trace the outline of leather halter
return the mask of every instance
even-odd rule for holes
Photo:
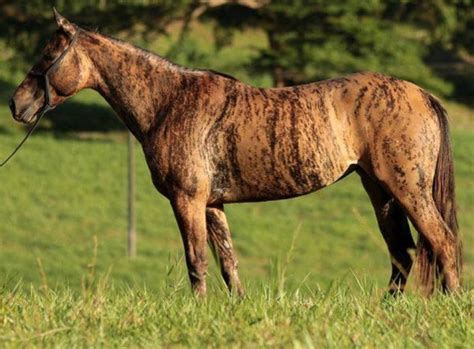
[[[44,103],[40,110],[40,113],[35,122],[23,139],[15,148],[12,152],[4,161],[0,163],[0,167],[3,167],[16,153],[22,146],[33,132],[36,128],[43,116],[49,111],[55,108],[55,106],[51,105],[51,98],[49,78],[49,73],[54,70],[63,59],[76,42],[78,37],[81,30],[76,27],[76,32],[70,42],[69,46],[59,55],[47,69],[43,72],[30,71],[29,74],[43,78],[44,84]]]
[[[73,47],[77,40],[80,30],[81,29],[77,28],[75,33],[70,42],[68,46],[53,62],[44,72],[38,72],[34,71],[34,70],[30,72],[31,75],[41,77],[44,79],[44,86],[45,98],[42,110],[47,109],[47,112],[55,107],[50,104],[51,100],[50,88],[49,77],[49,73],[55,69],[58,65],[64,58],[71,48]]]

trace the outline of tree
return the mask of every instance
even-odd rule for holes
[[[474,89],[474,11],[473,0],[438,0],[434,1],[396,0],[339,0],[165,0],[102,0],[98,3],[92,0],[63,0],[57,2],[58,8],[74,21],[126,39],[132,38],[135,43],[146,45],[160,35],[169,36],[170,23],[178,24],[179,32],[165,54],[170,58],[197,67],[206,66],[215,52],[232,44],[232,39],[236,31],[251,28],[264,32],[267,43],[247,62],[236,62],[230,69],[242,71],[242,67],[253,76],[271,76],[274,85],[281,86],[312,81],[363,70],[373,70],[411,80],[443,95],[449,95],[453,90],[457,94],[473,95]],[[15,2],[0,0],[0,46],[4,60],[9,58],[9,65],[29,66],[55,27],[50,2],[46,0],[19,0]],[[215,51],[205,50],[193,39],[192,26],[194,22],[213,23]]]
[[[378,0],[363,1],[351,0],[334,1],[326,0],[305,1],[301,0],[290,1],[277,0],[267,2],[259,7],[250,7],[240,4],[229,3],[208,10],[204,17],[217,23],[216,40],[224,45],[230,42],[230,38],[233,31],[250,27],[262,29],[267,35],[268,47],[261,50],[249,67],[257,74],[267,73],[271,75],[276,86],[288,85],[307,82],[363,70],[372,70],[382,72],[415,81],[443,94],[449,94],[451,86],[435,75],[423,59],[429,51],[424,41],[420,39],[420,35],[425,36],[425,31],[415,25],[404,13],[401,17],[406,21],[402,21],[393,13],[394,3]]]
[[[110,34],[124,33],[130,36],[142,36],[144,41],[150,41],[154,35],[167,35],[166,28],[172,22],[182,18],[187,9],[195,0],[175,0],[149,1],[116,0],[100,1],[98,7],[96,1],[88,0],[64,0],[57,3],[58,10],[62,12],[73,21],[92,29],[98,28]],[[28,62],[31,67],[31,61],[35,59],[43,46],[56,28],[56,24],[53,18],[52,6],[50,1],[43,0],[27,1],[29,0],[7,1],[0,0],[0,40],[4,41],[7,45],[15,50],[15,57],[10,63],[21,66]]]

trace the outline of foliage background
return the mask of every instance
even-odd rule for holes
[[[5,47],[1,57],[13,67],[24,70],[36,56],[55,27],[50,17],[53,4],[70,19],[90,28],[97,28],[111,35],[117,35],[141,45],[159,49],[159,53],[185,65],[196,67],[212,65],[256,84],[265,84],[265,76],[270,76],[272,85],[287,85],[317,80],[362,70],[374,70],[414,81],[443,96],[457,98],[469,98],[474,91],[472,80],[474,58],[474,7],[471,0],[434,0],[430,1],[394,0],[343,1],[315,0],[276,1],[256,0],[229,1],[221,0],[202,1],[188,0],[139,1],[113,0],[11,1],[3,0],[0,4],[1,21],[0,37]],[[222,54],[229,46],[233,48],[241,33],[247,34],[245,45],[248,53],[220,63]],[[203,30],[204,46],[195,31],[198,26]],[[164,47],[156,42],[168,43]]]

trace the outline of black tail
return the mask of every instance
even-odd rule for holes
[[[463,260],[462,253],[462,243],[459,234],[456,209],[455,190],[454,171],[452,149],[449,134],[449,128],[446,111],[435,97],[427,94],[427,98],[432,108],[437,114],[439,121],[441,143],[436,168],[433,186],[433,197],[438,210],[449,229],[447,233],[451,235],[447,238],[456,245],[457,252],[456,259],[456,267],[459,277],[461,276]],[[434,255],[431,247],[427,240],[420,236],[418,244],[418,260],[420,276],[420,280],[423,285],[430,285],[434,286],[440,274],[436,261],[436,256]]]

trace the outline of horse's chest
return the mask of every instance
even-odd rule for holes
[[[149,168],[152,181],[156,189],[162,194],[166,196],[168,192],[166,184],[167,179],[169,176],[170,167],[169,169],[169,161],[167,158],[168,149],[165,147],[160,147],[157,143],[156,145],[152,144],[150,145],[144,144],[143,149],[146,161]]]
[[[146,159],[154,185],[159,192],[168,197],[176,189],[182,190],[186,192],[194,192],[199,184],[204,185],[201,182],[207,178],[206,174],[202,171],[203,167],[201,157],[190,151],[185,151],[169,142],[168,144],[158,143],[149,147],[144,147],[144,151]]]

